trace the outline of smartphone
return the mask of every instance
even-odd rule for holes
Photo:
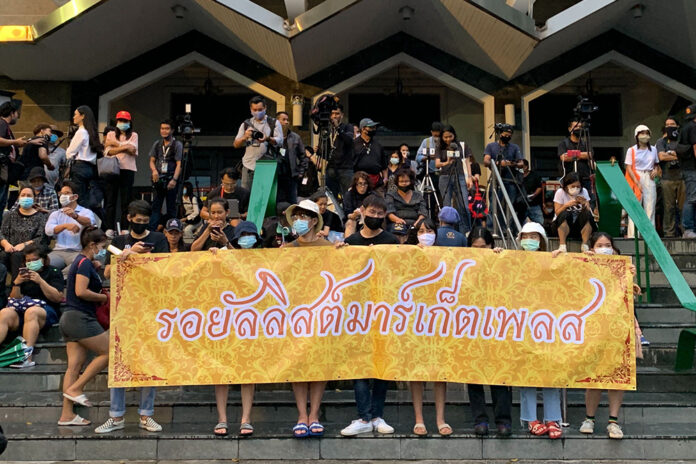
[[[211,232],[213,232],[217,234],[221,234],[222,232],[221,228],[218,226],[214,226],[212,227],[211,228]]]
[[[151,242],[143,242],[142,244],[143,248],[150,249],[154,248],[155,244]]]
[[[570,158],[578,158],[580,155],[581,151],[579,150],[568,150],[567,153],[567,157]]]
[[[28,275],[29,273],[29,271],[27,267],[20,267],[19,269],[19,273],[22,275]]]

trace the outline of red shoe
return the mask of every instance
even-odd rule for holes
[[[528,429],[530,433],[534,435],[541,436],[545,435],[549,432],[548,431],[547,425],[546,425],[541,422],[537,420],[536,421],[528,422]]]
[[[549,438],[553,439],[557,439],[562,437],[563,432],[558,422],[554,421],[549,421],[551,422],[546,422],[545,427],[546,427],[548,432]]]

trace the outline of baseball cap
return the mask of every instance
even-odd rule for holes
[[[364,118],[360,121],[359,126],[359,128],[362,129],[366,127],[375,127],[379,125],[379,123],[372,120],[373,119],[368,118]]]
[[[165,228],[166,231],[170,231],[174,230],[183,231],[183,225],[179,219],[173,218],[167,221]]]
[[[50,125],[50,126],[52,133],[53,134],[58,135],[56,136],[60,138],[63,137],[64,133],[63,131],[59,130],[57,125],[53,124]]]
[[[119,120],[119,119],[131,121],[131,116],[129,112],[125,111],[119,111],[116,115],[116,119]]]

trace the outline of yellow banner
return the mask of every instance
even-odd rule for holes
[[[546,387],[636,389],[632,281],[628,258],[571,254],[553,259],[549,253],[512,251],[495,254],[490,250],[405,246],[379,246],[336,249],[324,247],[208,252],[131,256],[112,273],[111,341],[109,387],[257,383],[372,378]]]

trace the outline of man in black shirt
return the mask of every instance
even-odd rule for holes
[[[376,195],[371,195],[365,199],[361,208],[363,214],[364,226],[360,230],[355,232],[345,239],[345,244],[352,245],[364,245],[399,244],[399,240],[392,234],[382,229],[387,210],[387,205],[384,199]],[[352,229],[355,230],[355,224],[352,224]],[[349,218],[348,222],[356,222]]]
[[[351,186],[353,173],[354,159],[353,145],[354,141],[354,129],[352,124],[342,122],[344,117],[343,106],[339,103],[335,109],[331,111],[330,119],[331,123],[329,138],[329,148],[328,161],[326,175],[326,185],[334,195],[340,194],[343,196]],[[321,156],[323,153],[317,153]]]
[[[683,238],[696,238],[696,123],[693,118],[696,118],[696,104],[691,104],[686,111],[686,117],[687,121],[680,130],[678,146],[678,156],[685,184],[686,194],[682,217],[684,228]],[[684,151],[679,149],[684,146]],[[687,149],[690,145],[691,149]]]
[[[150,219],[150,228],[155,231],[160,223],[162,206],[166,199],[166,213],[162,221],[163,225],[168,219],[177,217],[177,210],[176,197],[178,190],[177,186],[182,174],[183,144],[173,137],[173,123],[169,120],[165,120],[160,123],[160,134],[161,138],[154,143],[149,153],[151,174],[154,194],[153,205],[153,213]]]
[[[45,165],[49,170],[53,170],[54,168],[49,158],[48,153],[52,132],[51,125],[44,123],[39,123],[33,130],[34,137],[39,137],[39,139],[33,139],[40,141],[40,145],[33,143],[25,145],[19,160],[24,166],[24,170],[19,180],[26,181],[32,169],[36,167],[43,168]]]
[[[387,167],[387,161],[382,146],[375,139],[376,128],[379,124],[369,118],[365,118],[360,121],[360,136],[355,139],[354,144],[354,150],[355,160],[353,170],[354,172],[363,171],[367,173],[369,177],[370,188],[378,193],[382,196],[384,195],[384,187],[382,177],[382,173]]]
[[[660,184],[662,188],[664,205],[663,222],[663,228],[664,236],[668,238],[678,237],[678,228],[676,222],[676,211],[681,208],[685,190],[684,181],[676,152],[679,126],[676,120],[672,117],[667,117],[663,131],[663,137],[657,141],[655,145],[658,152],[662,172],[662,176]]]
[[[278,149],[281,156],[281,160],[278,165],[278,183],[277,202],[288,202],[296,205],[298,188],[307,168],[308,159],[305,155],[305,147],[300,136],[296,133],[290,130],[289,116],[287,112],[281,111],[276,114],[276,118],[280,122],[283,132],[283,145]]]
[[[596,199],[593,192],[591,179],[592,169],[591,153],[589,153],[586,145],[586,141],[581,139],[583,123],[572,118],[568,123],[568,131],[569,135],[559,144],[557,152],[560,160],[562,169],[560,173],[561,177],[570,172],[577,172],[581,183],[582,187],[586,189],[590,195],[592,208],[594,209],[596,205]]]
[[[530,170],[529,162],[527,159],[523,159],[523,183],[527,196],[527,202],[529,206],[526,211],[526,213],[521,219],[522,224],[526,218],[543,225],[544,221],[542,210],[543,195],[542,180],[538,173]]]
[[[221,181],[220,186],[210,192],[207,197],[207,203],[201,210],[200,215],[202,219],[208,221],[210,216],[209,206],[211,200],[215,198],[222,198],[226,200],[229,206],[228,213],[228,219],[232,219],[232,214],[238,212],[241,218],[246,218],[248,208],[250,193],[248,190],[243,188],[238,185],[239,175],[233,168],[226,168],[221,171],[220,176]]]

